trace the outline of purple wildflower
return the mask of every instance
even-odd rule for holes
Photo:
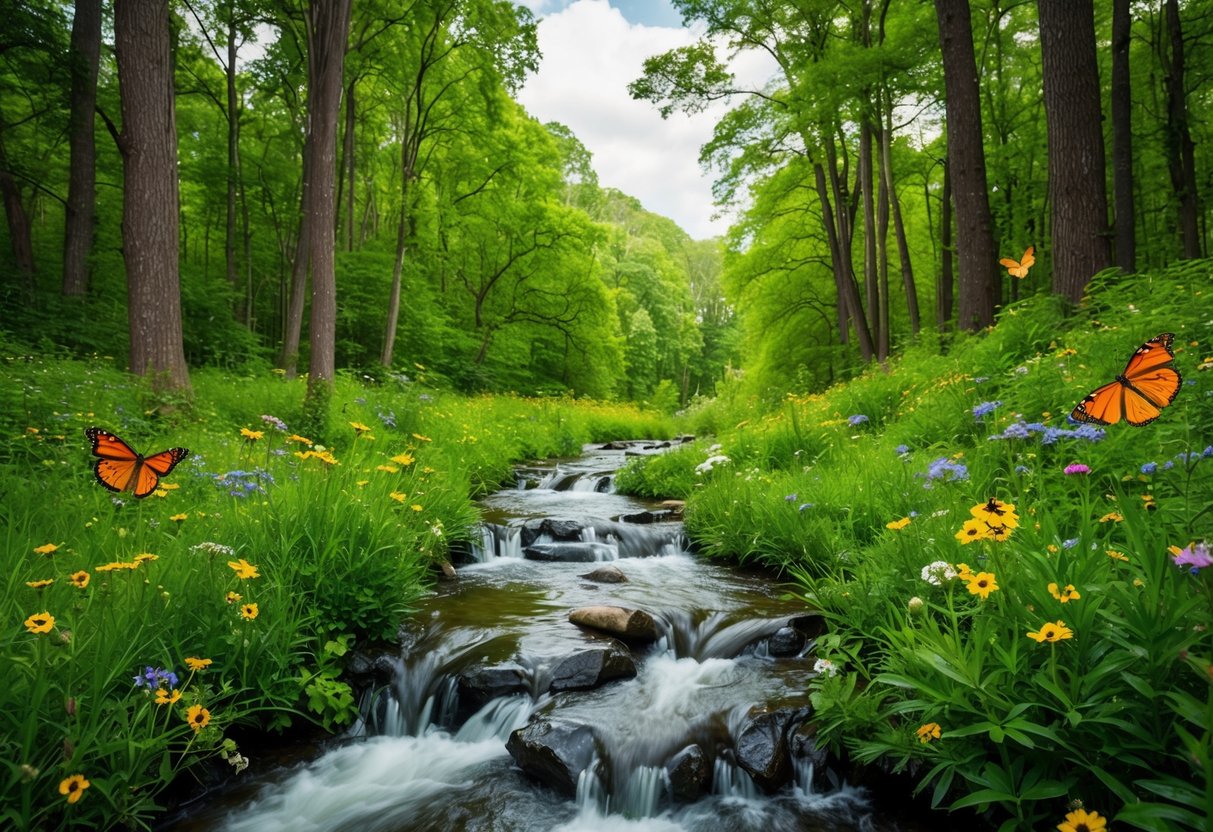
[[[925,476],[924,488],[931,488],[934,480],[953,481],[968,480],[967,467],[960,463],[954,462],[947,457],[941,457],[930,463],[926,474],[917,476]]]
[[[798,493],[792,493],[785,496],[785,501],[789,502],[795,502],[798,498]]]
[[[281,432],[288,432],[288,425],[280,419],[272,415],[264,414],[260,417],[263,422]]]
[[[860,414],[854,414],[856,415],[849,416],[847,421],[852,427],[856,427],[869,421],[869,419],[866,415]]]
[[[893,449],[899,455],[905,455],[909,453],[910,449],[908,445],[904,444],[900,444]]]
[[[1067,475],[1082,475],[1089,474],[1091,470],[1087,465],[1079,463],[1075,463],[1066,466],[1063,472]]]
[[[1071,538],[1063,541],[1062,546],[1066,549],[1070,549],[1076,546],[1080,542],[1080,538]]]
[[[1152,461],[1143,464],[1140,469],[1140,473],[1147,475],[1154,474],[1158,468],[1158,464]]]
[[[135,686],[153,688],[162,687],[167,682],[168,687],[176,687],[178,683],[178,678],[175,673],[170,670],[146,666],[143,673],[133,677]]]
[[[972,408],[972,412],[975,419],[979,421],[986,415],[1001,406],[1002,402],[999,400],[980,403]]]
[[[1193,575],[1199,574],[1199,570],[1213,565],[1213,555],[1207,542],[1203,542],[1191,544],[1171,557],[1176,566],[1187,566]]]
[[[814,504],[810,503],[803,503],[798,506],[798,511],[802,512],[806,510],[814,507]]]

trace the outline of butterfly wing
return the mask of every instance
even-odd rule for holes
[[[133,491],[134,497],[141,498],[153,492],[158,485],[160,477],[165,476],[171,472],[175,466],[189,455],[189,450],[182,448],[173,448],[144,458]]]
[[[1023,270],[1025,277],[1029,268],[1034,265],[1035,261],[1034,252],[1034,246],[1029,246],[1025,251],[1019,265]]]
[[[1070,417],[1076,421],[1104,425],[1111,425],[1121,420],[1125,414],[1125,387],[1117,380],[1098,388],[1085,396],[1073,410]]]
[[[1010,258],[1003,258],[999,260],[1000,264],[1007,268],[1009,275],[1020,278],[1026,277],[1029,269],[1035,262],[1034,253],[1034,246],[1029,246],[1024,253],[1022,258],[1018,261]]]
[[[109,432],[96,427],[91,427],[85,430],[86,437],[92,442],[92,453],[99,458],[94,466],[94,474],[99,484],[113,492],[122,492],[130,489],[132,483],[142,466],[142,457],[120,438]]]
[[[1140,375],[1144,375],[1156,368],[1168,364],[1173,361],[1174,357],[1172,346],[1174,338],[1173,333],[1161,333],[1138,348],[1130,359],[1125,368],[1123,376],[1131,382]]]

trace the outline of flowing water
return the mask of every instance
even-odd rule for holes
[[[680,523],[665,517],[648,525],[618,520],[657,507],[614,492],[612,474],[624,462],[624,451],[590,448],[579,458],[546,470],[519,470],[519,484],[483,500],[485,527],[456,580],[440,584],[406,625],[388,684],[365,694],[358,726],[313,761],[281,767],[244,786],[242,802],[209,800],[175,828],[196,830],[411,832],[664,832],[668,830],[894,830],[898,826],[870,810],[867,794],[818,769],[810,759],[792,759],[787,785],[763,790],[739,762],[738,740],[757,714],[807,707],[806,686],[813,673],[812,640],[790,655],[773,658],[768,638],[805,611],[769,581],[688,554]],[[561,660],[609,641],[568,621],[571,609],[606,603],[652,613],[660,631],[657,642],[632,646],[636,674],[587,689],[551,690]],[[566,794],[523,773],[505,747],[513,731],[541,721],[591,728],[594,757]],[[704,754],[706,783],[698,794],[676,794],[668,764],[692,743]],[[504,668],[510,683],[500,690],[470,689],[465,683],[479,672]],[[609,561],[627,576],[625,583],[597,583],[582,576]],[[538,560],[559,555],[577,557],[583,561]]]

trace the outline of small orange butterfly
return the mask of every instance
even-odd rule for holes
[[[1138,348],[1131,357],[1124,371],[1113,381],[1098,388],[1083,398],[1070,414],[1075,421],[1105,425],[1113,424],[1123,419],[1133,426],[1143,426],[1157,419],[1162,410],[1174,401],[1182,385],[1182,376],[1173,366],[1174,354],[1172,347],[1174,337],[1173,333],[1161,333]]]
[[[189,455],[189,450],[182,448],[174,448],[145,457],[137,453],[124,441],[112,433],[96,427],[90,427],[85,430],[86,437],[92,442],[92,452],[98,459],[94,467],[94,474],[99,484],[113,492],[131,492],[136,499],[146,497],[156,489],[160,477],[168,475],[176,465]]]
[[[1007,268],[1010,275],[1021,279],[1026,277],[1030,268],[1035,263],[1034,252],[1034,246],[1029,246],[1019,261],[1009,258],[1003,258],[999,260],[1000,264]]]

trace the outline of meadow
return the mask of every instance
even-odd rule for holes
[[[812,686],[820,743],[880,770],[909,772],[934,807],[975,810],[999,829],[1099,830],[1110,817],[1118,828],[1205,829],[1213,811],[1213,556],[1213,288],[1209,261],[1196,261],[1153,275],[1097,277],[1077,311],[1043,295],[1004,308],[996,327],[977,335],[911,345],[893,362],[819,395],[788,396],[763,408],[739,383],[687,414],[687,429],[715,437],[661,458],[636,462],[619,476],[621,489],[687,498],[687,529],[705,555],[761,563],[786,575],[793,592],[832,621],[817,650],[825,663]],[[1164,332],[1174,333],[1174,364],[1185,380],[1173,404],[1145,426],[1078,424],[1067,417],[1087,392],[1116,378],[1138,346]]]
[[[434,582],[453,542],[466,540],[478,518],[472,499],[511,478],[513,462],[578,453],[583,442],[671,434],[671,420],[627,406],[558,398],[462,397],[426,386],[424,367],[379,383],[354,375],[339,378],[324,436],[295,433],[304,385],[267,370],[240,375],[214,370],[195,371],[192,402],[164,402],[102,355],[88,360],[28,355],[6,344],[0,375],[0,489],[3,538],[0,655],[6,682],[0,690],[0,742],[5,769],[0,785],[0,825],[7,829],[150,827],[165,804],[166,790],[220,769],[242,772],[259,749],[237,745],[234,736],[262,737],[314,725],[337,731],[356,715],[354,692],[343,676],[344,657],[351,648],[392,642],[402,619]],[[145,455],[180,445],[191,452],[145,500],[106,490],[95,481],[86,427],[112,431]]]

